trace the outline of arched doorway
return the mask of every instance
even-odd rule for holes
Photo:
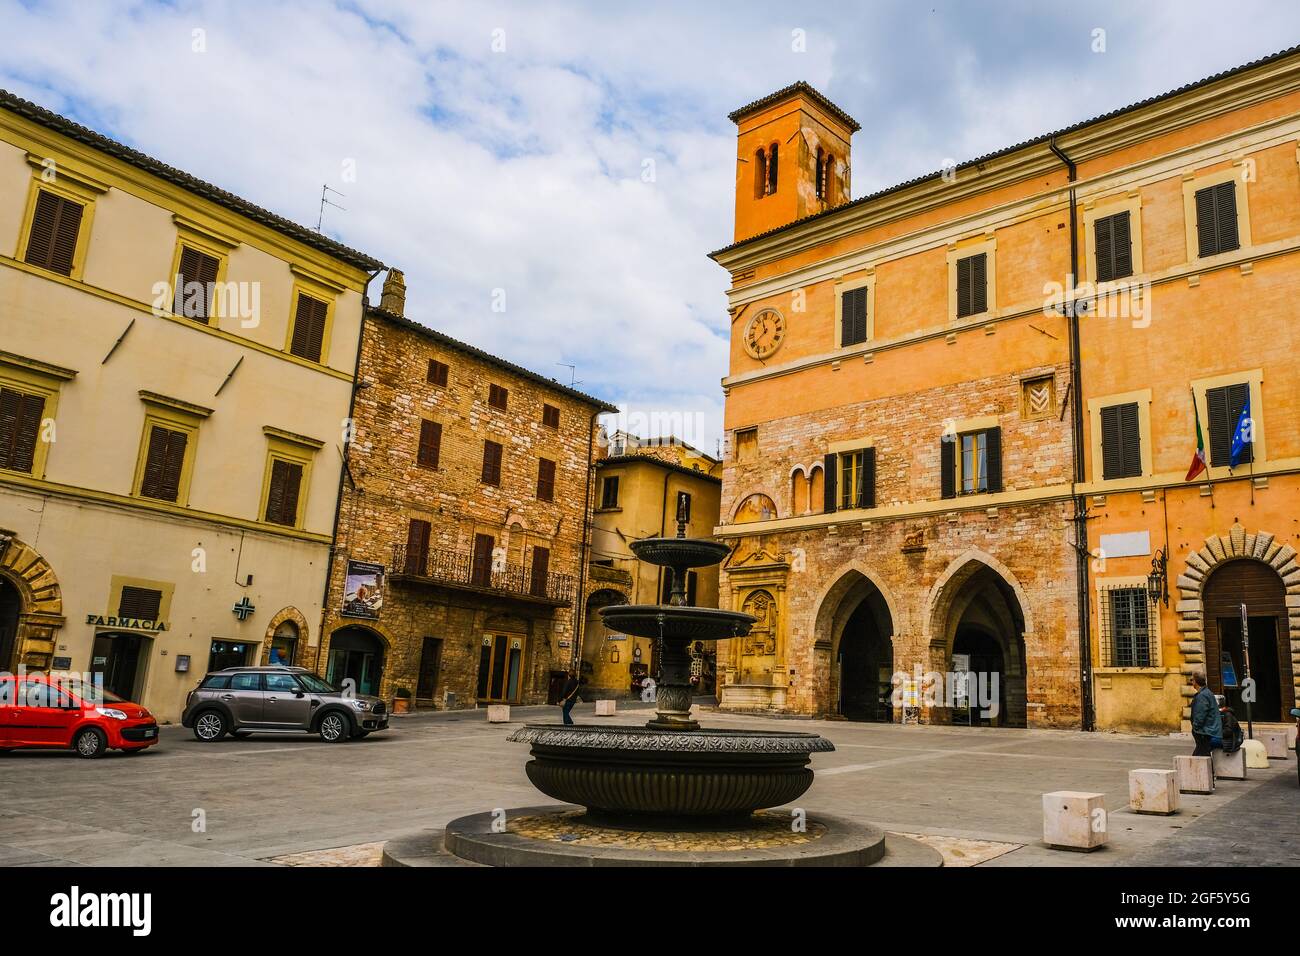
[[[344,680],[349,678],[355,682],[356,694],[379,695],[381,686],[384,664],[384,644],[378,636],[368,629],[353,624],[334,631],[330,637],[326,680],[337,686],[341,686]]]
[[[824,598],[818,624],[818,635],[825,634],[830,637],[830,704],[832,712],[851,720],[890,722],[894,717],[891,701],[895,668],[893,643],[894,623],[888,600],[878,585],[859,570],[851,570],[842,576]]]
[[[0,575],[0,668],[11,672],[16,671],[14,658],[16,649],[19,620],[22,609],[22,598],[17,588],[4,577]]]
[[[934,601],[931,619],[931,646],[941,653],[944,673],[955,675],[969,673],[975,678],[946,680],[935,719],[965,725],[1025,727],[1027,722],[1026,681],[1025,615],[1015,587],[998,570],[976,557],[962,559],[945,576]],[[956,686],[964,686],[970,693],[954,700],[947,695]]]
[[[1255,681],[1256,694],[1251,710],[1252,719],[1264,721],[1288,721],[1293,695],[1293,678],[1285,585],[1272,567],[1258,560],[1242,559],[1218,564],[1206,580],[1203,595],[1206,672],[1210,689],[1227,696],[1240,720],[1246,717],[1240,689],[1245,676],[1245,651],[1249,649],[1250,675]],[[1247,605],[1247,641],[1242,641],[1241,604]]]

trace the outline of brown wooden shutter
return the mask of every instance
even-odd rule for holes
[[[876,462],[876,450],[873,446],[863,450],[863,472],[862,487],[863,491],[862,498],[859,503],[859,507],[866,508],[874,508],[876,504],[876,479],[877,475]]]
[[[209,320],[212,303],[212,290],[217,278],[220,262],[213,257],[187,246],[182,246],[180,261],[176,281],[174,310],[175,314],[207,324]],[[195,282],[202,287],[197,293],[188,286]]]
[[[544,426],[558,429],[560,422],[560,411],[558,407],[547,404],[543,405],[543,422]]]
[[[292,527],[296,525],[300,490],[302,477],[302,465],[279,459],[273,459],[265,520],[270,522]]]
[[[427,382],[437,387],[446,387],[448,383],[448,378],[449,366],[441,361],[435,360],[430,360],[428,364]]]
[[[146,497],[173,502],[178,498],[188,436],[184,433],[155,425],[151,427],[140,494]]]
[[[439,467],[441,433],[442,427],[440,423],[422,419],[417,456],[417,464],[423,467],[434,469]]]
[[[823,468],[823,487],[824,497],[823,508],[825,513],[832,513],[837,510],[838,454],[830,453],[825,456]]]
[[[1244,383],[1206,390],[1207,417],[1210,434],[1210,465],[1215,466],[1229,466],[1231,462],[1231,445],[1238,421],[1249,397],[1249,385]],[[1245,461],[1252,461],[1253,445],[1248,447]]]
[[[1130,213],[1126,211],[1109,217],[1112,221],[1113,248],[1112,253],[1112,279],[1124,278],[1133,275],[1133,261],[1130,222]]]
[[[962,317],[979,314],[987,310],[987,281],[986,270],[987,254],[982,253],[960,259],[957,263],[957,316]]]
[[[493,485],[500,485],[501,479],[502,451],[502,444],[489,440],[484,441],[484,453],[481,477],[481,482]]]
[[[1141,443],[1137,402],[1105,407],[1101,411],[1102,441],[1102,478],[1108,480],[1141,475]]]
[[[130,618],[153,621],[158,620],[162,596],[159,590],[126,585],[122,587],[119,599],[118,614],[119,618]]]
[[[66,276],[71,274],[83,212],[82,205],[45,190],[38,190],[30,235],[24,261]]]
[[[475,534],[471,570],[471,584],[483,587],[491,586],[492,564],[492,555],[495,545],[494,539],[491,535]]]
[[[1236,190],[1235,183],[1231,181],[1214,186],[1216,238],[1217,252],[1236,250],[1240,246],[1237,226],[1236,199]]]
[[[956,449],[959,436],[951,435],[941,439],[940,458],[941,480],[941,497],[947,499],[956,497]]]
[[[999,426],[986,430],[986,457],[987,491],[992,492],[1001,492],[1003,488],[1003,472],[1001,430]]]
[[[863,287],[845,292],[841,297],[841,346],[848,346],[865,342],[867,337],[867,289]]]
[[[428,555],[431,532],[431,523],[421,519],[409,519],[408,534],[404,566],[404,573],[422,576],[427,574]]]
[[[556,463],[550,459],[539,458],[538,466],[537,489],[536,493],[538,499],[549,502],[553,500],[555,479]]]
[[[299,293],[295,317],[293,337],[291,343],[291,353],[314,362],[320,362],[322,358],[324,332],[328,311],[328,304],[305,294]]]
[[[550,549],[546,547],[534,546],[533,551],[530,579],[530,593],[537,596],[546,596],[549,568]]]
[[[502,410],[506,410],[508,406],[508,390],[501,386],[492,383],[489,388],[489,395],[488,402],[490,406]]]
[[[10,389],[0,389],[0,468],[27,473],[32,472],[43,414],[45,400],[43,396],[29,394]]]

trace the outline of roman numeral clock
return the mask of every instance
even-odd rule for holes
[[[784,339],[786,332],[786,323],[781,313],[774,309],[768,308],[758,312],[748,321],[743,334],[743,341],[746,352],[754,358],[764,360],[777,351]]]

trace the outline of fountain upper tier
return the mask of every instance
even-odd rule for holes
[[[678,537],[650,538],[632,542],[630,547],[639,559],[653,565],[677,568],[692,568],[719,564],[730,552],[730,547],[723,543],[709,540]]]
[[[663,637],[665,641],[714,641],[747,635],[756,619],[752,615],[716,609],[666,605],[614,605],[600,609],[605,626],[614,631],[640,637],[655,638]]]

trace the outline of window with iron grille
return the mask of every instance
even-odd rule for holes
[[[1148,667],[1159,666],[1158,636],[1155,627],[1156,620],[1147,590],[1144,586],[1122,586],[1103,589],[1101,593],[1101,649],[1104,666],[1117,667]]]

